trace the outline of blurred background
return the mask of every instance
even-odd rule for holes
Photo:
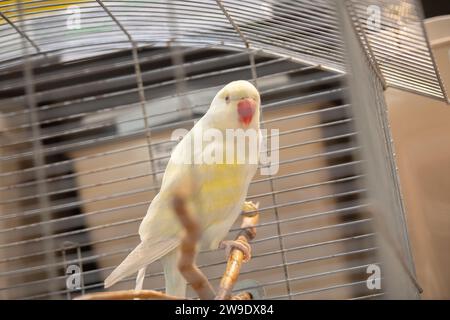
[[[280,130],[278,172],[271,176],[255,175],[247,199],[261,203],[261,221],[253,247],[253,259],[243,267],[239,281],[247,280],[263,291],[266,299],[448,299],[450,291],[449,259],[446,248],[450,243],[450,141],[448,92],[450,81],[450,13],[447,1],[376,1],[344,0],[345,6],[336,6],[334,1],[222,1],[228,17],[216,1],[33,1],[0,1],[0,193],[0,297],[6,299],[71,299],[79,295],[103,290],[103,281],[138,242],[137,229],[151,200],[158,191],[164,169],[176,141],[169,140],[174,128],[189,128],[204,114],[217,91],[228,82],[242,78],[256,82],[262,97],[262,127]],[[201,252],[197,263],[216,287],[226,265],[223,251]],[[164,282],[159,261],[148,267],[144,288],[163,290]],[[367,268],[374,265],[381,269],[381,287],[369,288]],[[135,280],[132,276],[114,286],[111,290],[132,289]],[[380,25],[375,31],[367,21],[380,8]],[[80,281],[75,289],[67,282],[74,270]],[[235,237],[241,221],[237,221],[227,238]]]

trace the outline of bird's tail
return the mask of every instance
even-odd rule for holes
[[[179,297],[185,297],[186,293],[187,282],[180,272],[178,266],[179,250],[173,250],[173,251],[164,256],[161,260],[164,270],[165,280],[165,284],[166,288],[165,290],[166,294]]]
[[[143,288],[143,284],[145,279],[146,267],[142,267],[144,268],[139,269],[138,274],[136,279],[136,283],[135,288],[136,291],[144,289]]]
[[[175,238],[162,241],[150,241],[146,240],[140,243],[125,259],[105,280],[104,283],[105,289],[110,287],[122,279],[135,273],[139,270],[173,250],[179,244],[179,240]]]

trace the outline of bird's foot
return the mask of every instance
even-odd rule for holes
[[[248,262],[251,258],[251,247],[246,241],[234,240],[225,240],[221,242],[219,246],[220,249],[225,249],[226,258],[228,259],[230,255],[232,250],[236,248],[242,251],[244,255],[243,263],[244,261],[244,263]]]
[[[253,212],[256,213],[259,207],[259,202],[257,203],[256,204],[251,201],[245,201],[243,207],[242,206],[242,211],[245,213]]]

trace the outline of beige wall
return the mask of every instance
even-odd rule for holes
[[[387,89],[386,96],[401,180],[406,206],[409,232],[418,279],[424,290],[422,297],[426,299],[450,299],[450,257],[449,253],[450,237],[450,105],[431,99],[393,89]],[[438,65],[449,90],[450,78],[450,16],[445,22],[442,17],[426,24]]]
[[[450,236],[450,106],[432,100],[408,93],[389,89],[386,94],[389,110],[401,181],[406,204],[408,224],[414,259],[419,282],[424,288],[423,298],[450,298],[450,258],[449,254]]]

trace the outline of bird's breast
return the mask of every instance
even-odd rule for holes
[[[247,192],[248,184],[247,170],[246,165],[230,164],[217,164],[209,166],[202,166],[199,171],[200,175],[203,176],[199,197],[203,207],[205,222],[215,221],[227,218],[232,212],[236,206],[240,206]]]

